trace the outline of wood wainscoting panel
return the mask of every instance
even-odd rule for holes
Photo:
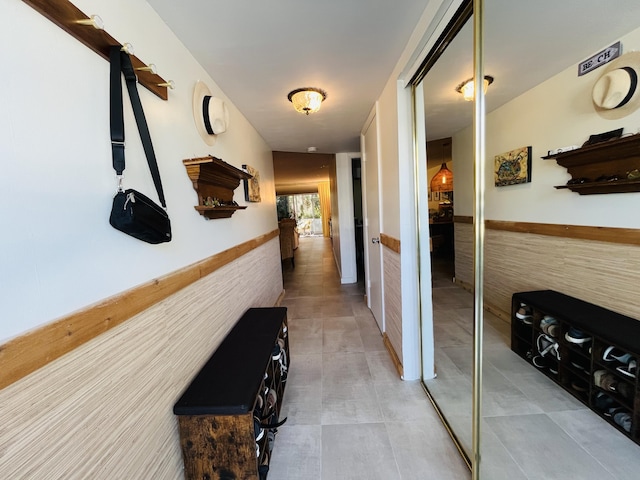
[[[234,247],[177,271],[104,300],[83,310],[76,312],[12,340],[0,346],[0,389],[12,383],[96,337],[207,275],[277,237],[278,229]]]
[[[552,289],[640,320],[640,305],[635,300],[640,282],[640,247],[632,245],[504,231],[500,230],[488,230],[485,253],[485,293],[487,302],[505,312],[510,312],[511,295],[515,292],[544,289]]]
[[[172,411],[173,405],[234,324],[249,307],[275,304],[282,290],[279,242],[274,238],[173,294],[99,336],[92,339],[0,391],[0,478],[52,478],[109,480],[147,478],[172,480],[183,477],[183,464],[177,420]]]
[[[387,248],[383,248],[384,289],[385,332],[401,364],[403,352],[402,345],[403,332],[402,325],[402,303],[400,254]]]
[[[637,296],[637,286],[640,282],[640,247],[635,244],[635,238],[640,234],[640,230],[590,227],[557,228],[542,224],[535,227],[530,224],[522,225],[491,221],[487,223],[485,243],[485,301],[489,309],[500,316],[508,318],[511,306],[511,295],[516,292],[544,289],[552,289],[604,307],[640,320],[640,304],[631,300]],[[456,223],[455,235],[456,249],[456,280],[473,286],[473,225]],[[607,241],[593,240],[606,237]],[[563,230],[568,236],[559,235]],[[541,234],[529,231],[546,232]]]
[[[380,236],[380,240],[381,244],[385,246],[400,255],[401,251],[400,240],[387,235],[381,232]]]
[[[461,283],[472,286],[474,284],[473,269],[473,257],[474,253],[473,246],[473,225],[470,223],[454,222],[454,240],[455,262],[455,279],[456,283]]]

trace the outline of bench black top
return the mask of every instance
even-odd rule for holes
[[[525,303],[535,306],[552,316],[556,316],[565,320],[578,329],[583,329],[599,337],[635,354],[640,354],[640,321],[579,299],[551,290],[523,292],[514,294],[514,298]]]
[[[276,341],[287,310],[284,306],[270,308],[251,308],[243,315],[189,385],[173,408],[174,414],[179,415],[235,415],[250,412],[253,406]]]

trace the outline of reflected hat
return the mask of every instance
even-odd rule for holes
[[[635,111],[640,105],[640,87],[639,82],[640,78],[640,52],[630,52],[619,57],[607,64],[603,73],[593,86],[592,95],[593,103],[597,113],[601,116],[608,119],[619,119]]]
[[[207,85],[199,80],[194,87],[193,100],[193,112],[195,124],[198,131],[205,142],[209,145],[214,145],[216,140],[216,135],[223,133],[227,130],[229,123],[229,113],[226,104],[222,99],[212,96]]]

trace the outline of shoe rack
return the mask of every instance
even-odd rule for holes
[[[266,480],[271,452],[274,445],[277,429],[285,421],[280,416],[289,363],[289,348],[286,307],[251,308],[243,315],[203,367],[195,376],[173,408],[178,420],[185,475],[185,480],[219,480],[233,478],[251,480]]]
[[[512,297],[511,320],[511,349],[521,357],[607,421],[610,425],[640,445],[640,393],[636,365],[640,358],[640,321],[553,290],[514,293]]]

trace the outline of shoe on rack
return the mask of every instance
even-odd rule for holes
[[[602,412],[606,412],[615,405],[614,399],[608,395],[602,392],[598,392],[596,396],[594,401],[594,405],[596,409]]]
[[[269,469],[269,452],[266,452],[263,459],[258,467],[258,471],[259,477],[260,480],[266,480]]]
[[[576,344],[585,344],[593,339],[582,331],[572,326],[566,334],[565,333],[565,338],[568,342]]]
[[[549,332],[550,327],[554,326],[559,327],[558,322],[555,318],[549,315],[546,315],[541,319],[540,324],[540,329],[545,333],[555,337],[557,335],[553,335]]]
[[[576,391],[581,393],[586,392],[588,391],[589,387],[587,383],[578,379],[577,379],[571,382],[571,388]]]
[[[548,356],[558,361],[560,360],[559,345],[558,341],[549,336],[545,334],[540,334],[537,339],[537,349],[541,356]]]
[[[619,382],[617,386],[617,392],[623,397],[628,400],[633,400],[635,394],[633,386],[625,382]]]
[[[623,428],[625,431],[630,432],[631,430],[631,426],[632,420],[631,416],[628,412],[624,411],[619,411],[613,415],[614,422]]]
[[[547,362],[545,358],[540,355],[537,355],[532,358],[532,362],[534,366],[540,369],[546,368],[547,366]]]
[[[588,373],[588,366],[585,367],[585,366],[578,361],[574,360],[572,360],[571,359],[570,364],[577,369],[586,373]]]
[[[254,416],[254,429],[255,439],[256,443],[260,441],[264,436],[264,430],[261,425],[261,421],[260,418]]]
[[[532,323],[533,316],[532,313],[532,308],[524,303],[520,303],[520,308],[516,311],[515,315],[518,319],[522,320],[524,324],[531,325]]]
[[[594,384],[602,389],[607,391],[616,392],[618,383],[616,379],[613,374],[609,373],[605,370],[598,370],[593,373],[594,379]]]
[[[552,337],[557,338],[561,336],[561,326],[559,325],[550,325],[549,324],[547,333]]]
[[[603,352],[603,360],[608,362],[615,361],[620,362],[624,364],[628,364],[632,357],[629,353],[624,352],[624,351],[613,346],[608,346]]]
[[[632,378],[636,378],[637,365],[637,361],[635,359],[631,359],[627,365],[619,366],[615,370],[628,377]]]

